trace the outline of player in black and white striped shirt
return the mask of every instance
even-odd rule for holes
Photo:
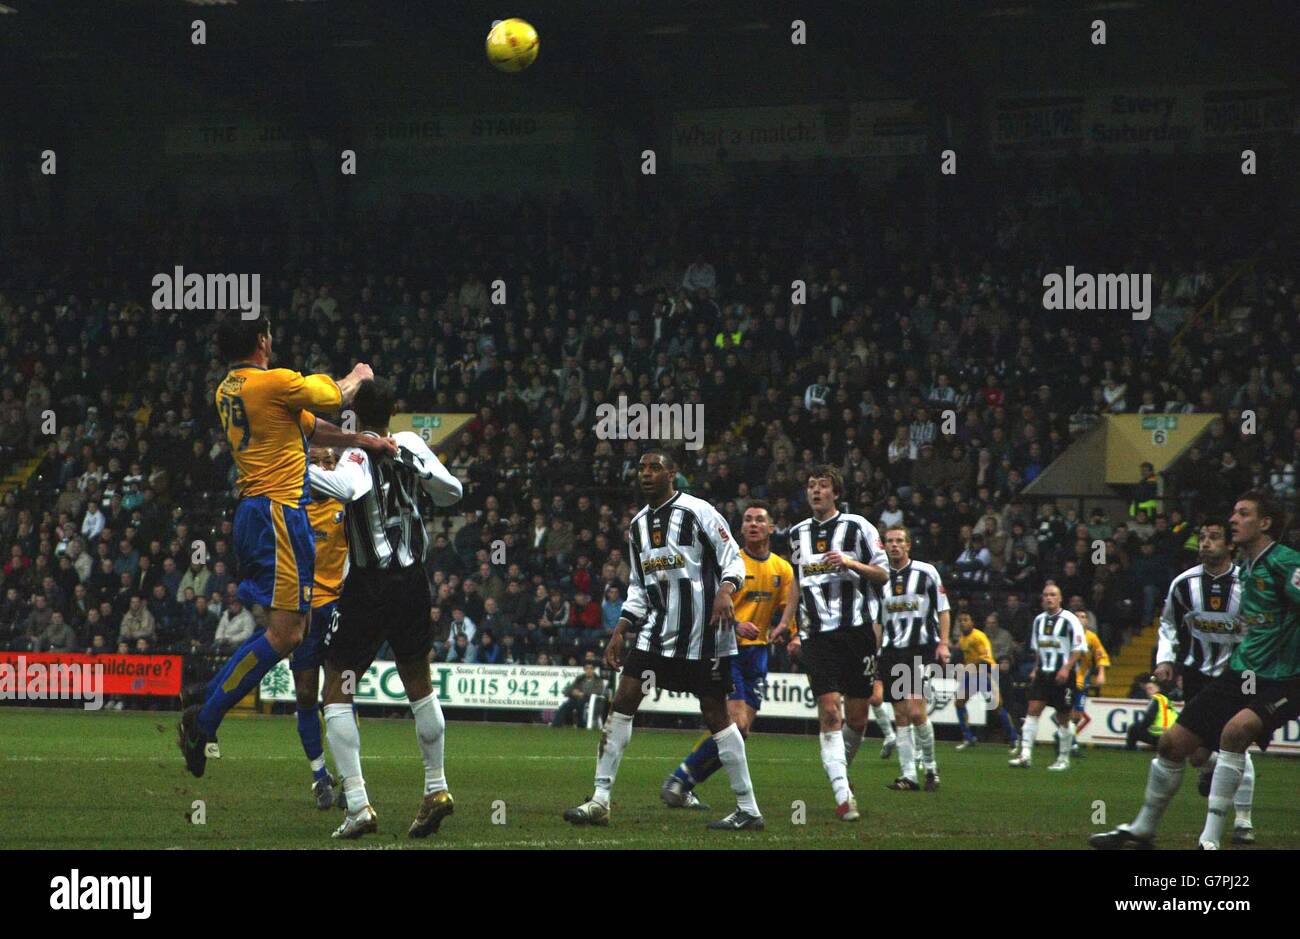
[[[377,830],[377,816],[370,804],[360,765],[360,740],[351,700],[356,687],[385,640],[390,643],[413,716],[425,768],[424,798],[407,834],[420,838],[436,832],[442,820],[453,812],[443,766],[445,722],[431,684],[428,657],[432,644],[431,593],[423,562],[427,538],[416,492],[423,490],[438,506],[450,506],[462,498],[462,484],[449,473],[418,435],[401,431],[393,437],[398,447],[396,456],[375,459],[356,447],[343,451],[334,470],[309,467],[312,489],[344,502],[350,564],[340,596],[337,623],[325,637],[324,710],[328,740],[341,777],[348,813],[333,837],[351,839]],[[352,406],[363,434],[386,436],[396,400],[392,385],[379,379],[362,382]]]
[[[1069,768],[1074,735],[1070,718],[1077,663],[1087,648],[1084,626],[1072,612],[1063,608],[1061,590],[1054,582],[1048,582],[1042,592],[1042,612],[1035,618],[1031,630],[1031,648],[1036,654],[1036,665],[1029,678],[1028,707],[1022,730],[1020,754],[1009,761],[1010,766],[1024,768],[1030,767],[1039,717],[1049,703],[1054,709],[1060,725],[1058,740],[1058,759],[1049,766],[1049,770],[1060,771]]]
[[[765,826],[753,794],[743,737],[728,713],[727,696],[733,688],[730,657],[736,653],[735,622],[732,594],[743,586],[746,569],[725,520],[708,502],[672,488],[677,464],[665,451],[654,450],[643,455],[638,466],[641,489],[648,501],[629,525],[629,562],[632,568],[628,596],[604,656],[607,667],[623,670],[598,752],[594,796],[564,813],[565,820],[575,824],[606,825],[609,819],[611,789],[631,734],[633,718],[644,697],[656,689],[695,694],[738,802],[736,811],[707,827],[722,830],[761,829]],[[637,634],[631,651],[625,653],[626,636]]]
[[[881,589],[882,646],[878,681],[887,699],[894,703],[898,724],[898,752],[902,775],[887,788],[907,791],[921,788],[916,775],[914,744],[925,769],[924,791],[936,791],[939,787],[933,728],[928,718],[924,687],[929,671],[937,664],[946,664],[949,658],[948,639],[950,628],[949,602],[938,571],[933,565],[910,558],[911,536],[903,525],[890,525],[885,531],[884,546],[888,561],[888,579]]]
[[[887,580],[885,555],[877,529],[862,516],[840,512],[836,501],[843,491],[842,475],[832,466],[825,465],[812,468],[807,480],[807,497],[813,515],[790,528],[791,558],[798,595],[799,634],[790,641],[790,652],[801,657],[817,702],[822,760],[836,798],[836,814],[842,821],[856,821],[860,816],[848,780],[848,768],[863,738],[872,695],[880,637],[875,586]],[[773,638],[778,642],[791,621],[796,604],[788,604]]]
[[[1198,532],[1200,563],[1177,576],[1170,586],[1160,619],[1155,678],[1166,687],[1173,681],[1176,668],[1181,678],[1184,703],[1190,701],[1208,684],[1223,673],[1243,633],[1237,628],[1243,587],[1238,570],[1232,562],[1226,527],[1222,522],[1206,522]],[[1233,843],[1254,843],[1255,834],[1251,817],[1256,774],[1250,754],[1246,752],[1244,773],[1233,799],[1235,814]],[[1201,747],[1189,760],[1199,771],[1199,789],[1208,797],[1217,754]]]

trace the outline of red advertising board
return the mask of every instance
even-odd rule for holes
[[[145,655],[119,654],[89,655],[50,653],[0,652],[0,686],[12,692],[3,696],[25,698],[27,687],[34,684],[45,685],[52,677],[50,666],[73,666],[78,668],[86,679],[93,675],[102,675],[102,695],[142,695],[175,696],[180,694],[182,679],[182,657],[178,655]],[[94,671],[101,666],[102,672]]]

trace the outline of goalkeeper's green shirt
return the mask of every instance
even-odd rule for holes
[[[1300,676],[1300,552],[1274,542],[1254,559],[1242,563],[1240,574],[1243,586],[1239,617],[1245,634],[1231,657],[1230,668],[1238,672],[1250,671],[1260,678],[1287,679]]]

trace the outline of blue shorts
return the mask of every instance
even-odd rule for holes
[[[260,605],[269,609],[306,612],[310,609],[314,576],[315,540],[306,509],[275,502],[264,496],[242,498],[237,508],[234,521],[234,546],[241,579],[237,594],[245,605]]]
[[[740,645],[737,654],[731,657],[731,665],[734,690],[728,695],[728,700],[744,701],[756,711],[761,708],[763,691],[766,684],[768,668],[769,650],[766,644]]]
[[[303,641],[293,653],[290,660],[290,667],[292,671],[309,670],[317,670],[324,665],[325,641],[330,631],[336,627],[338,619],[338,600],[313,608],[307,633]]]
[[[1072,708],[1077,711],[1086,712],[1086,705],[1088,698],[1086,690],[1079,690],[1075,689],[1072,694]]]

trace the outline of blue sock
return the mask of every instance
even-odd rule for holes
[[[1005,707],[1001,707],[996,710],[1005,734],[1008,740],[1016,740],[1018,736],[1007,711]]]
[[[967,710],[964,704],[960,704],[956,707],[961,733],[966,740],[973,740],[977,737],[970,728],[968,722]]]
[[[684,783],[686,789],[690,789],[704,781],[722,766],[716,742],[711,734],[705,734],[672,775]]]
[[[199,714],[198,725],[208,736],[213,736],[227,711],[246,696],[276,664],[281,657],[268,642],[265,631],[261,631],[245,642],[230,658],[210,683],[207,690],[207,698]]]
[[[323,755],[320,714],[315,706],[308,708],[297,708],[297,724],[298,732],[305,753],[312,766],[313,780],[323,779],[327,772]]]

